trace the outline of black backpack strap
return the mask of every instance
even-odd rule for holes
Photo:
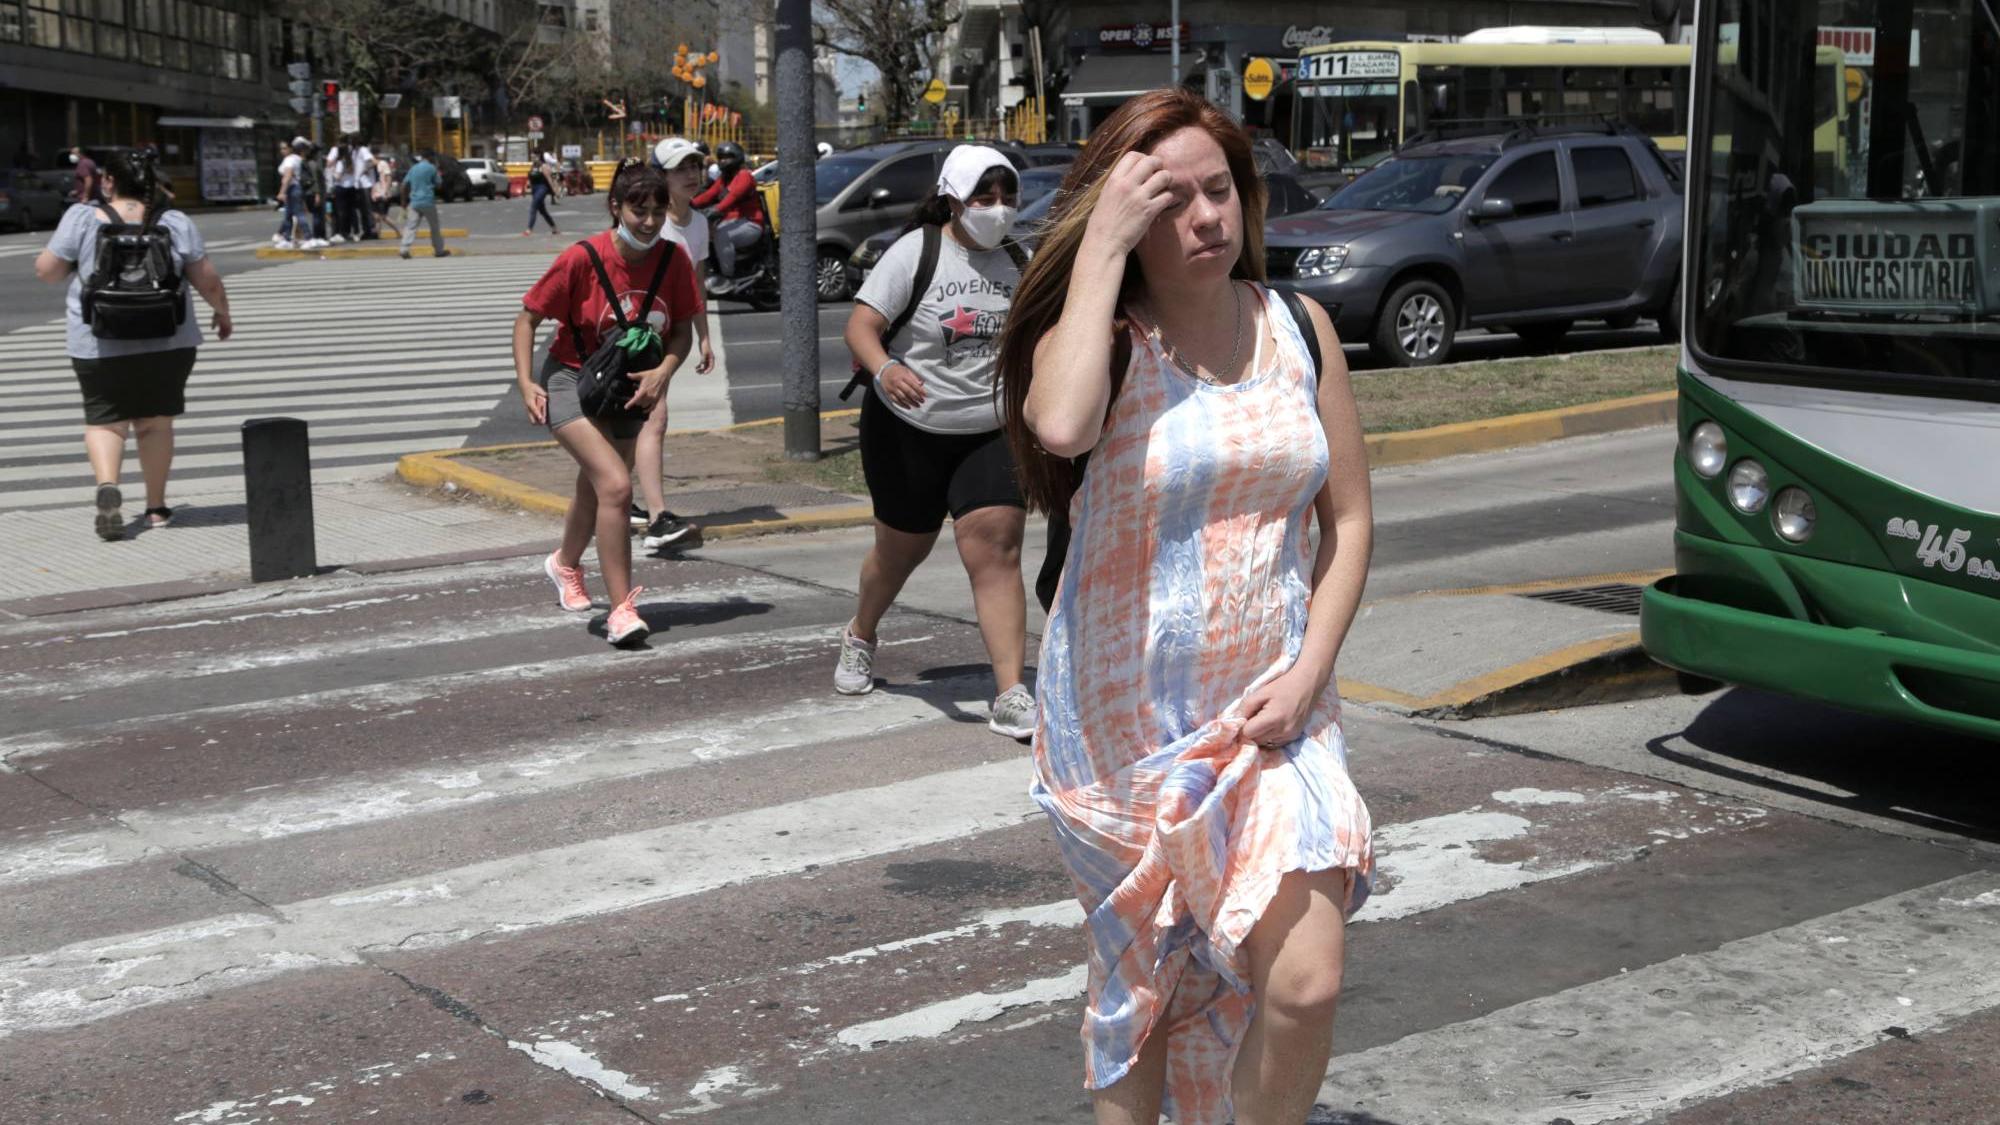
[[[1305,304],[1307,298],[1295,291],[1287,289],[1279,289],[1279,295],[1295,320],[1305,344],[1316,378],[1323,366],[1321,347],[1315,324]]]
[[[1024,271],[1028,268],[1030,257],[1026,249],[1018,240],[1008,239],[1001,244],[1018,269]]]
[[[624,317],[618,301],[618,295],[609,278],[603,262],[595,248],[587,239],[576,244],[583,248],[592,265],[600,285],[609,305],[612,316],[621,330],[629,327]]]
[[[943,235],[940,227],[926,224],[922,228],[922,248],[909,297],[903,309],[891,322],[881,338],[885,344],[895,338],[908,324],[919,308],[924,295],[934,277]],[[872,381],[873,374],[858,364],[849,382],[838,397],[843,401],[849,399],[856,390]]]

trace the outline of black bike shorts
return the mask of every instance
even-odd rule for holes
[[[971,434],[938,434],[919,429],[896,414],[871,387],[860,412],[859,445],[865,479],[871,494],[875,518],[892,529],[910,534],[929,534],[939,531],[947,514],[956,520],[977,509],[996,506],[1025,507],[1007,440],[1002,430]]]

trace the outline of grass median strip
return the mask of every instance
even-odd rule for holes
[[[1673,390],[1675,349],[1663,347],[1462,363],[1428,368],[1354,372],[1352,381],[1364,428],[1370,437],[1494,419]],[[827,492],[827,504],[844,504],[867,494],[858,452],[857,411],[832,413],[821,420],[821,460],[797,463],[783,457],[784,426],[750,424],[722,430],[668,436],[666,478],[669,507],[698,519],[704,513],[675,505],[674,494],[711,496],[725,489],[763,486],[802,486]],[[555,446],[535,444],[455,456],[454,462],[563,497],[571,494],[576,466]]]

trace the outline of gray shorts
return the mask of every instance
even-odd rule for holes
[[[547,393],[546,424],[552,432],[574,422],[587,420],[580,406],[577,391],[580,373],[555,362],[552,358],[540,370],[540,381]],[[624,411],[604,418],[596,419],[600,430],[612,439],[623,440],[637,439],[644,427],[647,417],[644,412]]]

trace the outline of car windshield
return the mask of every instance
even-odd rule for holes
[[[818,161],[815,166],[815,206],[824,205],[832,201],[836,196],[877,163],[877,158],[868,156],[833,156]]]
[[[1068,165],[1058,166],[1044,166],[1031,169],[1020,174],[1020,200],[1023,207],[1029,206],[1054,192],[1068,171]]]
[[[1457,155],[1391,158],[1373,168],[1320,205],[1321,209],[1399,211],[1439,214],[1453,209],[1497,157],[1491,154],[1461,154]]]
[[[1709,107],[1689,143],[1689,193],[1696,196],[1692,342],[1705,359],[1736,362],[1733,372],[1797,383],[1832,383],[1945,397],[2000,394],[2000,246],[1990,235],[2000,221],[2000,148],[1971,139],[1991,136],[2000,116],[1992,91],[2000,88],[2000,59],[1991,48],[1992,8],[1972,0],[1930,0],[1914,8],[1881,0],[1845,0],[1837,23],[1872,42],[1873,60],[1847,69],[1845,96],[1855,98],[1851,120],[1827,116],[1829,100],[1815,82],[1815,41],[1828,10],[1807,0],[1719,0],[1711,24],[1703,13],[1710,64],[1701,76]]]

